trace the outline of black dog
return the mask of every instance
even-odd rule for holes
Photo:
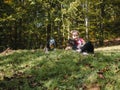
[[[94,48],[93,44],[89,41],[81,48],[81,52],[94,53]]]
[[[77,48],[76,44],[74,43],[76,43],[75,40],[71,39],[69,39],[67,43],[68,45],[68,46],[72,47],[73,50],[76,50]]]

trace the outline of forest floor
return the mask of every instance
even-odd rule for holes
[[[42,50],[12,50],[8,48],[8,49],[0,54],[0,90],[120,90],[120,45],[116,45],[118,46],[103,47],[95,49],[95,54],[84,55],[77,52],[73,51],[72,50],[68,51],[57,49],[57,50],[46,53]]]

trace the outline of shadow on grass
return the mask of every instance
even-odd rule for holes
[[[5,66],[1,72],[3,73],[3,78],[0,82],[0,89],[3,90],[48,90],[70,89],[68,90],[79,89],[88,88],[89,85],[95,83],[99,85],[98,89],[99,88],[105,88],[107,84],[113,80],[113,81],[118,82],[115,77],[116,76],[114,73],[113,66],[111,66],[116,64],[116,63],[120,64],[118,59],[117,61],[116,58],[117,57],[106,56],[100,53],[97,53],[94,55],[83,56],[83,55],[73,52],[64,51],[60,50],[62,51],[55,51],[51,52],[48,54],[44,54],[43,52],[39,51],[32,53],[34,52],[31,52],[15,53],[12,55],[7,56],[3,57],[0,57],[1,61],[3,59],[4,62],[1,63],[2,66]],[[29,68],[24,70],[23,68],[21,69],[22,68],[15,69],[14,66],[12,67],[13,71],[17,70],[18,71],[14,72],[9,76],[6,75],[6,73],[5,69],[7,68],[6,65],[10,63],[13,62],[16,66],[16,68],[25,63],[27,64],[22,66],[25,68]],[[102,74],[100,74],[105,76],[99,77],[99,72],[101,73],[102,70]],[[16,61],[16,58],[20,58],[18,59]],[[116,65],[115,69],[118,66]],[[28,63],[32,61],[32,63]],[[113,85],[116,83],[112,83]]]
[[[44,55],[44,53],[43,52],[35,51],[36,52],[29,51],[26,51],[22,52],[15,52],[12,54],[4,56],[0,56],[0,65],[9,64],[17,64],[18,65],[30,60],[31,59],[33,59]]]

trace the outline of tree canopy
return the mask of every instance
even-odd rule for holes
[[[120,1],[118,0],[112,0],[114,1],[108,0],[0,0],[0,49],[2,50],[7,47],[10,47],[14,49],[19,49],[19,48],[23,49],[25,48],[29,49],[34,48],[38,48],[43,47],[46,43],[49,37],[53,37],[57,40],[57,45],[60,49],[60,47],[65,45],[65,41],[69,38],[69,32],[74,29],[79,31],[80,32],[80,36],[86,39],[87,40],[91,40],[95,42],[100,42],[97,44],[99,44],[103,45],[103,41],[106,39],[110,39],[112,38],[119,37],[120,21]]]

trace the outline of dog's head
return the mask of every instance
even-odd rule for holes
[[[74,46],[75,44],[75,40],[70,39],[69,38],[68,43],[70,46]]]

